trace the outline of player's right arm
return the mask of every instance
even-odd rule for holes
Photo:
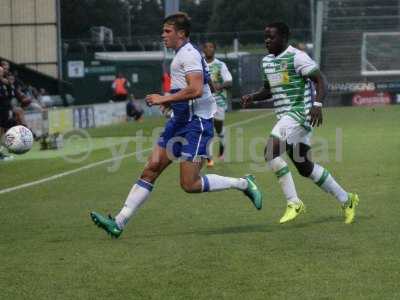
[[[214,83],[212,84],[216,92],[220,91],[224,89],[231,88],[232,86],[233,80],[232,76],[227,67],[225,63],[222,62],[222,66],[220,72],[223,82],[222,84]]]
[[[272,96],[271,90],[270,87],[268,80],[265,80],[264,82],[264,86],[254,93],[245,95],[241,97],[242,102],[242,106],[245,107],[252,102],[266,100],[266,99],[270,99]]]
[[[203,66],[203,59],[199,52],[192,49],[184,53],[179,59],[179,63],[185,75],[186,86],[181,89],[175,93],[168,95],[151,94],[146,96],[146,100],[149,105],[153,105],[170,104],[174,102],[181,101],[187,101],[201,97],[203,93],[204,83],[204,75],[205,77]]]

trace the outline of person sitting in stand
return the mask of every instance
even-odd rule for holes
[[[135,98],[133,94],[131,94],[129,99],[126,105],[127,122],[128,120],[129,122],[132,118],[136,121],[141,122],[143,121],[143,110],[140,105],[138,101]]]
[[[113,100],[116,102],[122,102],[127,100],[128,98],[128,88],[130,87],[130,83],[129,82],[120,71],[117,75],[117,78],[113,81],[112,85],[113,93]]]

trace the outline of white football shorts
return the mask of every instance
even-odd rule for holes
[[[225,117],[225,108],[223,107],[217,106],[217,110],[214,115],[214,119],[221,121],[224,121]]]
[[[278,138],[282,141],[285,141],[286,143],[291,145],[294,144],[302,143],[307,145],[311,145],[311,140],[312,132],[303,127],[298,121],[289,116],[285,115],[276,123],[271,132],[271,135]]]

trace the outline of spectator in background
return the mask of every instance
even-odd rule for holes
[[[17,86],[16,83],[15,77],[12,75],[8,75],[7,80],[8,78],[8,87],[9,91],[8,96],[10,100],[11,105],[13,114],[18,125],[22,125],[26,126],[25,116],[24,109],[31,104],[31,102],[30,98],[23,93],[20,86]]]
[[[113,81],[112,85],[113,93],[113,99],[115,102],[119,102],[126,101],[128,98],[128,88],[130,87],[130,83],[129,82],[120,71],[117,75],[117,78]]]
[[[165,61],[163,64],[162,87],[163,93],[165,95],[169,95],[171,90],[171,79],[169,67]],[[160,107],[159,107],[161,112],[166,118],[170,119],[172,116],[172,110],[170,106],[171,105],[160,105]]]
[[[0,84],[2,83],[6,83],[8,82],[5,76],[5,72],[4,68],[0,66]]]
[[[12,98],[17,100],[12,101],[13,111],[17,120],[21,120],[19,122],[25,123],[24,120],[24,110],[35,111],[43,111],[42,106],[38,100],[34,95],[32,90],[35,88],[26,85],[19,77],[17,69],[11,72],[9,61],[1,60],[0,65],[3,70],[3,76],[8,82],[12,91]]]
[[[38,96],[37,98],[42,107],[48,107],[52,106],[53,102],[48,92],[44,88],[40,88],[39,91]]]
[[[33,101],[34,97],[30,89],[18,76],[17,71],[10,72],[10,64],[4,60],[0,62],[0,138],[10,128],[16,125],[22,125],[28,128],[25,118],[25,110],[42,111],[41,105]],[[0,144],[0,161],[6,161],[12,159],[13,157],[5,154]]]
[[[5,66],[6,68],[0,67],[0,138],[2,138],[3,134],[10,128],[16,125],[22,125],[24,120],[23,111],[17,108],[13,108],[12,100],[17,96],[14,84],[14,79],[7,68],[2,61],[0,65]],[[5,154],[0,143],[0,162],[10,160],[14,157]]]
[[[17,89],[22,89],[24,93],[27,88],[27,87],[24,82],[20,79],[19,74],[17,70],[12,70],[14,71],[10,72],[14,77],[15,78],[15,82],[14,84]]]
[[[4,68],[0,66],[0,138],[6,131],[6,130],[15,125],[16,125],[15,119],[13,115],[11,102],[12,98],[10,95],[11,90],[10,89],[10,84],[8,79],[5,75],[6,73]],[[0,156],[1,158],[1,151]]]
[[[5,76],[5,72],[4,68],[0,66],[0,140],[0,162],[10,160],[14,157],[4,154],[4,149],[2,145],[3,134],[5,133],[7,129],[15,125],[15,121],[12,115],[11,102],[8,96],[8,81]]]
[[[24,108],[26,111],[37,112],[42,112],[44,109],[40,101],[40,95],[38,90],[34,87],[29,85],[30,86],[26,87],[26,92],[25,94],[31,99],[31,103]]]
[[[10,65],[7,61],[3,60],[0,63],[1,68],[2,66],[3,72],[3,76],[6,77],[9,75],[10,71]]]
[[[162,81],[163,93],[165,94],[170,93],[171,87],[171,79],[170,74],[166,71],[163,72]]]
[[[127,122],[128,120],[129,122],[132,118],[136,121],[141,122],[143,121],[143,110],[140,105],[138,101],[135,98],[133,94],[131,94],[129,99],[126,105]]]

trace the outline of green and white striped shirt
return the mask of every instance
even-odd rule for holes
[[[213,62],[207,63],[207,64],[209,68],[210,76],[213,83],[223,84],[224,83],[228,81],[232,81],[232,76],[227,67],[225,63],[218,59],[214,58]],[[222,107],[225,109],[227,108],[227,91],[228,90],[224,89],[222,90],[212,94],[216,100],[217,106]]]
[[[312,106],[312,95],[313,91],[311,83],[306,77],[314,72],[318,70],[318,66],[306,53],[290,46],[283,52],[277,56],[270,54],[266,56],[262,59],[262,68],[263,80],[268,82],[271,88],[272,97],[274,102],[274,109],[278,119],[285,115],[289,116],[296,120],[307,129],[311,131],[310,120],[310,110]]]

